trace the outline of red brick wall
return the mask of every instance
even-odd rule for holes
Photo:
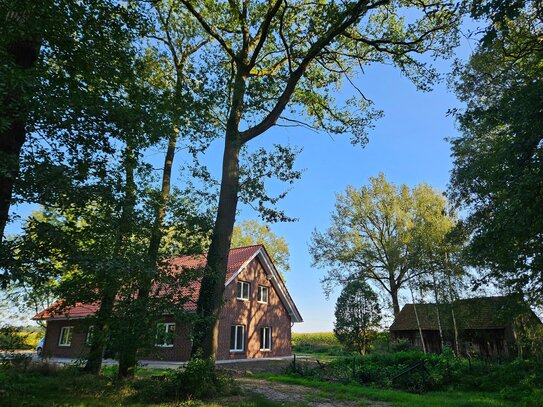
[[[220,316],[219,327],[219,346],[216,360],[255,358],[283,356],[291,355],[291,319],[286,309],[274,288],[271,281],[266,278],[265,272],[259,260],[255,258],[239,276],[226,287],[224,298],[225,302]],[[44,351],[47,356],[74,358],[84,356],[88,349],[85,343],[88,326],[83,320],[65,320],[55,321],[48,321]],[[191,350],[190,326],[177,323],[176,328],[176,334],[173,347],[169,348],[156,347],[155,351],[141,355],[141,359],[152,360],[184,361],[189,359]],[[230,352],[230,333],[231,325],[245,325],[245,344],[243,352]],[[272,327],[272,342],[270,351],[260,351],[260,327]],[[75,326],[71,346],[67,347],[58,346],[61,326]],[[236,291],[238,280],[249,282],[250,286],[249,300],[238,300]],[[269,299],[267,305],[257,302],[258,285],[268,286],[269,290]],[[163,322],[174,322],[172,317],[166,317]]]
[[[259,260],[255,259],[226,288],[224,297],[225,301],[220,317],[219,328],[219,343],[217,360],[270,357],[291,355],[291,319],[273,286],[271,281],[266,278],[265,272]],[[232,325],[246,325],[245,350],[242,352],[230,352],[230,330]],[[260,351],[260,327],[272,327],[272,345],[270,351]],[[249,300],[238,300],[236,291],[238,280],[249,282],[250,286]],[[267,305],[257,302],[258,285],[269,286],[269,300]]]
[[[47,327],[44,348],[44,355],[47,357],[51,357],[78,358],[84,356],[88,352],[88,348],[85,344],[88,330],[88,324],[83,320],[74,319],[76,320],[51,320],[47,322]],[[61,326],[73,326],[74,328],[71,344],[70,346],[59,346]]]
[[[141,354],[139,359],[150,360],[186,361],[190,358],[192,343],[190,337],[190,327],[186,324],[182,324],[176,323],[175,330],[175,335],[173,347],[155,347],[152,352],[146,352]],[[175,322],[174,318],[170,316],[164,318],[164,322]]]

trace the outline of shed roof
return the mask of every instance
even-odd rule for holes
[[[509,296],[481,297],[457,300],[452,305],[448,304],[406,304],[399,313],[390,327],[390,331],[418,330],[417,315],[422,330],[439,330],[438,315],[443,329],[452,329],[454,325],[452,316],[454,311],[457,327],[462,330],[469,329],[502,329],[510,326],[514,318],[519,315],[527,312],[537,319],[529,307],[519,296],[513,295]]]

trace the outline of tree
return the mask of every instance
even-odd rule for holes
[[[233,247],[245,246],[257,244],[263,244],[270,255],[274,263],[277,267],[281,274],[290,270],[289,259],[290,255],[288,245],[285,238],[278,236],[272,232],[269,226],[261,224],[253,220],[244,220],[241,224],[234,226],[231,243]]]
[[[366,128],[376,115],[362,92],[359,99],[350,99],[345,106],[337,106],[332,94],[343,79],[349,81],[358,68],[373,62],[389,62],[395,65],[419,87],[425,89],[436,79],[435,72],[414,56],[430,51],[436,56],[447,55],[456,42],[456,32],[459,16],[453,3],[438,1],[409,1],[403,2],[358,0],[341,3],[304,1],[200,1],[180,0],[186,10],[201,26],[210,42],[205,53],[216,74],[212,81],[222,93],[224,147],[218,208],[197,308],[200,321],[194,328],[193,354],[214,355],[217,347],[217,319],[221,307],[227,263],[241,185],[240,156],[242,148],[274,126],[299,124],[337,134],[351,133],[354,144],[363,144],[366,139]],[[260,188],[248,190],[259,201],[259,209],[265,209],[261,203],[275,203]],[[288,181],[292,179],[282,170],[278,178]],[[408,21],[399,15],[404,12],[410,16]]]
[[[543,122],[541,114],[543,110],[543,81],[541,67],[543,60],[542,28],[543,16],[540,1],[499,2],[484,1],[473,6],[474,17],[490,20],[485,36],[467,63],[456,68],[453,86],[459,99],[466,104],[466,109],[455,111],[462,135],[451,140],[453,161],[450,189],[451,199],[468,213],[462,225],[470,238],[465,254],[466,262],[485,271],[482,281],[491,280],[513,291],[523,292],[536,304],[543,304],[543,219],[540,214],[543,203]]]
[[[392,303],[394,315],[400,312],[399,291],[412,281],[429,274],[430,270],[425,263],[429,255],[428,243],[437,238],[443,241],[445,235],[455,223],[447,214],[447,200],[427,185],[423,184],[411,189],[405,185],[397,186],[387,181],[384,174],[378,176],[370,178],[369,185],[358,189],[349,185],[344,194],[337,195],[335,209],[331,216],[331,226],[324,232],[313,231],[310,248],[314,266],[328,269],[328,275],[323,281],[325,289],[329,292],[335,284],[345,284],[352,279],[371,280],[387,293]]]
[[[100,100],[110,99],[120,88],[111,84],[127,76],[125,69],[133,61],[133,47],[129,45],[134,40],[134,35],[141,27],[141,22],[131,8],[115,0],[98,1],[88,0],[75,2],[67,0],[43,1],[24,0],[15,2],[3,0],[0,4],[0,15],[3,22],[0,43],[0,55],[2,59],[0,92],[2,99],[0,115],[0,235],[3,239],[11,203],[19,201],[46,204],[48,200],[61,194],[70,195],[67,191],[60,191],[62,184],[87,179],[96,171],[100,171],[96,158],[99,151],[110,151],[109,129],[101,124],[109,111],[102,109],[91,109]]]
[[[368,344],[372,330],[378,327],[381,320],[381,311],[377,296],[376,294],[367,283],[361,280],[352,280],[346,284],[337,300],[335,311],[335,319],[336,317],[334,332],[339,342],[351,349],[355,349],[362,355],[366,354]]]

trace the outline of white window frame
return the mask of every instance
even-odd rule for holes
[[[234,343],[230,345],[230,352],[244,352],[245,350],[245,325],[236,324],[231,327],[235,327],[234,336]],[[241,341],[241,348],[237,348],[238,341],[238,337],[239,329],[237,329],[241,327],[242,338]],[[231,348],[233,344],[234,348]]]
[[[85,343],[86,346],[91,346],[92,342],[92,338],[94,334],[94,325],[89,325],[87,333]]]
[[[58,344],[59,347],[70,347],[72,342],[74,326],[62,326],[60,332]],[[66,335],[66,339],[69,339],[69,342],[63,342],[64,332],[67,331],[69,332]]]
[[[259,285],[258,287],[258,291],[257,300],[259,303],[268,304],[269,302],[269,293],[270,291],[268,286]],[[266,292],[266,301],[262,300],[262,293],[265,292]]]
[[[175,337],[175,323],[157,323],[157,329],[156,334],[155,345],[156,347],[165,348],[170,348],[174,347]],[[173,325],[173,332],[172,343],[170,344],[165,342],[161,343],[157,343],[157,341],[159,337],[159,328],[160,330],[162,326],[164,330],[164,340],[165,340],[167,336],[172,330],[171,328]]]
[[[237,283],[237,287],[236,285],[237,290],[236,297],[239,300],[249,300],[250,294],[250,283],[245,281],[238,281]],[[246,289],[247,297],[244,297],[244,287],[246,287]]]
[[[260,351],[271,351],[272,349],[272,328],[268,326],[264,327],[261,327],[260,330]],[[265,343],[268,342],[267,344]]]

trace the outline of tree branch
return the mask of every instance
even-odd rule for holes
[[[204,18],[194,7],[188,0],[181,0],[181,1],[192,15],[198,20],[200,24],[208,34],[218,41],[226,52],[230,55],[230,57],[236,61],[238,61],[238,57],[234,51],[221,36],[218,32],[211,27]]]

